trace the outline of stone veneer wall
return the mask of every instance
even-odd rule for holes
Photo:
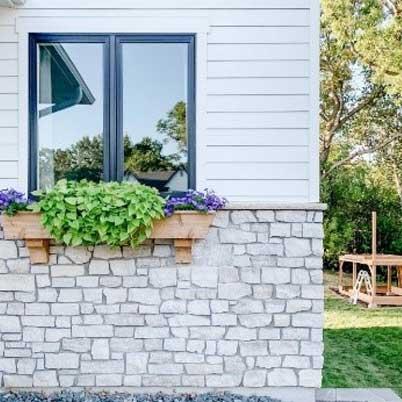
[[[183,387],[236,388],[296,387],[311,388],[320,387],[322,363],[323,289],[322,261],[323,245],[322,211],[318,210],[237,210],[219,212],[207,240],[197,242],[194,249],[194,260],[191,266],[177,266],[174,261],[174,249],[169,241],[149,243],[135,250],[128,248],[111,250],[104,247],[80,248],[51,247],[50,265],[30,265],[23,241],[0,241],[0,385],[4,387],[114,387],[119,386],[179,389]]]

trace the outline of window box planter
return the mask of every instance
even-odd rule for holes
[[[173,239],[176,252],[176,262],[184,264],[192,263],[192,246],[195,239],[202,239],[206,237],[216,213],[202,213],[195,211],[177,211],[171,216],[161,220],[155,221],[153,230],[150,239]],[[52,237],[46,229],[42,226],[40,213],[28,212],[20,212],[13,216],[2,215],[2,224],[4,232],[4,238],[8,240],[13,240],[22,239],[26,241],[26,245],[29,251],[32,264],[46,264],[49,259],[49,247]]]
[[[52,238],[48,232],[42,225],[40,221],[40,214],[32,212],[20,212],[13,216],[2,215],[2,223],[5,239],[10,240],[24,239],[30,255],[31,261],[34,264],[43,264],[48,262],[49,258],[49,249],[50,241]]]

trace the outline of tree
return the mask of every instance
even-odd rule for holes
[[[169,111],[166,119],[160,119],[157,124],[157,130],[160,134],[164,135],[178,143],[177,144],[180,152],[187,155],[187,139],[186,104],[184,101],[180,101],[175,104],[172,110]]]
[[[65,178],[72,180],[80,180],[85,178],[94,181],[101,181],[103,173],[103,141],[101,136],[98,135],[91,138],[87,136],[84,137],[77,142],[66,149],[56,149],[42,148],[39,152],[39,166],[40,188],[50,188],[60,179]]]
[[[354,55],[364,66],[373,72],[373,82],[380,85],[384,85],[388,93],[399,95],[402,90],[402,48],[401,44],[402,34],[402,2],[398,0],[322,0],[322,8],[326,22],[333,36],[339,41],[348,45],[344,51]]]
[[[324,178],[343,165],[352,163],[365,155],[381,151],[394,142],[400,140],[400,129],[399,96],[387,91],[387,83],[378,79],[378,74],[374,66],[365,62],[355,50],[357,37],[361,34],[359,30],[354,31],[345,15],[360,15],[363,2],[347,0],[323,0],[321,24],[321,126],[320,147],[321,173]],[[360,29],[371,29],[360,23]],[[337,152],[331,152],[336,148]]]
[[[160,142],[149,137],[144,137],[141,142],[130,146],[126,139],[125,141],[127,154],[125,154],[125,170],[133,174],[137,172],[176,170],[177,168],[177,162],[179,158],[176,154],[166,156],[162,154],[163,144]]]

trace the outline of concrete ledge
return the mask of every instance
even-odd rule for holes
[[[351,389],[341,388],[337,389],[321,389],[316,391],[316,398],[317,402],[364,402],[402,402],[402,399],[397,396],[393,390],[386,388],[361,388]]]
[[[136,394],[147,393],[156,393],[161,392],[169,394],[180,393],[187,393],[202,394],[210,392],[219,393],[228,392],[241,395],[261,395],[270,397],[278,400],[282,402],[316,402],[315,395],[316,389],[312,388],[290,387],[277,387],[255,388],[212,388],[204,387],[200,388],[186,387],[164,388],[158,387],[128,387],[122,386],[120,387],[69,387],[68,391],[79,391],[84,390],[90,392],[112,392]],[[31,388],[12,388],[13,392],[19,391],[40,392],[47,394],[59,391],[65,390],[65,388],[40,388],[35,387]],[[0,392],[8,391],[4,387]]]
[[[327,209],[327,205],[323,203],[266,203],[244,202],[232,202],[227,205],[224,209],[229,210],[303,210],[320,211],[324,211]]]

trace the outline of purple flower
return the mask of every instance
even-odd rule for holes
[[[13,189],[2,189],[4,190],[0,190],[0,211],[7,209],[11,204],[26,204],[27,200],[24,194],[17,191]]]
[[[192,210],[204,212],[209,212],[216,211],[222,208],[227,204],[227,200],[218,196],[211,190],[206,189],[204,192],[199,192],[194,190],[190,190],[182,196],[178,197],[171,197],[167,199],[164,211],[166,216],[170,216],[177,210]]]

